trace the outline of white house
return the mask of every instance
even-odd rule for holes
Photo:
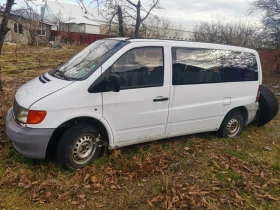
[[[106,22],[101,20],[100,16],[98,16],[98,11],[94,8],[86,8],[87,11],[80,6],[74,3],[68,2],[67,3],[55,1],[46,1],[44,6],[42,6],[41,10],[41,14],[44,22],[51,23],[53,26],[52,30],[66,31],[71,32],[77,32],[91,34],[102,34],[102,29]]]

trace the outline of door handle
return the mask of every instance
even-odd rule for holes
[[[155,99],[154,98],[153,102],[157,102],[168,101],[170,99],[166,97],[167,98],[164,98],[160,97],[162,98],[159,97]]]

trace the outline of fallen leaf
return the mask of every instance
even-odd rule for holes
[[[178,197],[177,195],[173,197],[172,200],[173,203],[177,203],[180,199],[179,200],[179,195]]]
[[[99,180],[96,176],[92,176],[91,178],[91,182],[96,183],[100,182],[99,181]]]
[[[199,191],[197,192],[187,192],[191,195],[202,195],[209,194],[209,192],[203,191]]]
[[[71,204],[76,205],[77,205],[81,202],[77,201],[72,201]]]
[[[184,150],[187,151],[191,149],[189,147],[185,147]]]
[[[86,183],[90,176],[90,175],[91,174],[87,173],[84,178],[83,181],[85,183]]]
[[[159,194],[159,195],[155,197],[150,201],[153,202],[161,202],[163,200],[164,196],[163,194]]]
[[[136,184],[140,187],[144,187],[144,185],[145,184],[141,183]]]
[[[151,201],[147,200],[146,199],[147,204],[151,207],[153,207],[153,205]]]
[[[83,204],[81,205],[80,206],[79,204],[78,209],[84,209],[85,207],[85,205]]]
[[[266,182],[264,185],[263,184],[261,188],[264,189],[266,188],[268,184]]]
[[[106,205],[100,204],[96,204],[96,208],[101,208],[105,206]]]
[[[241,196],[236,192],[235,195],[236,198],[241,201],[243,200]]]
[[[82,194],[77,197],[81,198],[79,199],[86,200],[85,197],[87,197],[83,194]]]
[[[100,188],[101,186],[101,184],[99,183],[97,183],[93,185],[95,188]]]
[[[267,198],[271,200],[277,201],[280,199],[276,198],[275,198],[270,195],[266,194],[267,195],[263,195],[256,193],[254,194],[258,197],[265,198]]]

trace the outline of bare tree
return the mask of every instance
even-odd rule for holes
[[[99,14],[103,16],[107,23],[107,27],[109,32],[114,32],[121,36],[130,35],[133,30],[133,36],[138,37],[139,35],[141,26],[147,18],[151,16],[151,12],[156,9],[161,9],[160,4],[160,0],[152,0],[152,1],[148,8],[143,7],[140,0],[136,3],[131,0],[92,0],[91,3],[96,4],[99,10]],[[85,12],[89,13],[86,8],[82,1],[77,3],[79,3],[81,7],[85,10]]]
[[[261,32],[260,27],[255,24],[250,23],[241,20],[232,22],[226,22],[220,19],[209,22],[202,22],[197,25],[193,28],[192,40],[195,41],[221,44],[241,46],[254,48],[258,48],[262,46],[261,37],[262,33]]]
[[[129,16],[128,16],[122,0],[103,0],[99,1],[97,0],[92,1],[97,4],[98,13],[106,23],[105,28],[106,33],[116,35],[120,37],[123,37],[128,35],[128,29],[131,25],[131,21]],[[85,6],[83,5],[79,5],[83,7]]]
[[[279,17],[280,11],[280,0],[256,0],[252,2],[252,5],[251,12],[253,12],[257,10],[263,12],[263,16],[261,18],[262,23],[263,23],[267,38],[267,40],[266,38],[267,44],[272,45],[269,47],[276,49],[280,49],[280,15]]]
[[[124,0],[127,2],[133,7],[135,8],[131,11],[135,11],[134,9],[136,9],[136,16],[135,31],[135,37],[138,37],[139,35],[140,28],[140,24],[146,20],[149,16],[152,10],[158,8],[158,9],[160,8],[159,4],[159,0],[153,0],[153,3],[151,4],[149,9],[147,10],[143,8],[142,7],[141,2],[142,1],[138,0],[138,3],[136,4],[129,0]],[[141,15],[141,11],[145,12],[146,14],[142,17]]]
[[[252,2],[252,4],[251,13],[257,10],[263,12],[263,16],[261,18],[262,24],[263,22],[264,28],[263,39],[264,39],[266,43],[266,47],[269,48],[278,50],[277,59],[277,72],[280,73],[280,53],[279,55],[280,46],[280,0],[256,0]]]
[[[143,22],[143,26],[140,31],[141,36],[149,38],[170,38],[175,39],[182,36],[184,32],[182,26],[179,24],[177,24],[163,17],[149,17],[151,18],[147,18],[145,22]]]

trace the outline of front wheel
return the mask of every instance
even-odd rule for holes
[[[82,123],[76,125],[72,127],[63,134],[58,144],[56,153],[58,162],[60,163],[63,168],[68,169],[78,169],[90,164],[98,157],[101,152],[102,148],[100,145],[100,139],[101,134],[96,128],[88,124]]]
[[[224,137],[228,137],[232,138],[237,136],[240,134],[244,127],[244,116],[238,111],[231,111],[231,112],[227,114],[227,115],[223,121],[221,126],[219,130],[218,131],[218,136],[223,138]]]

